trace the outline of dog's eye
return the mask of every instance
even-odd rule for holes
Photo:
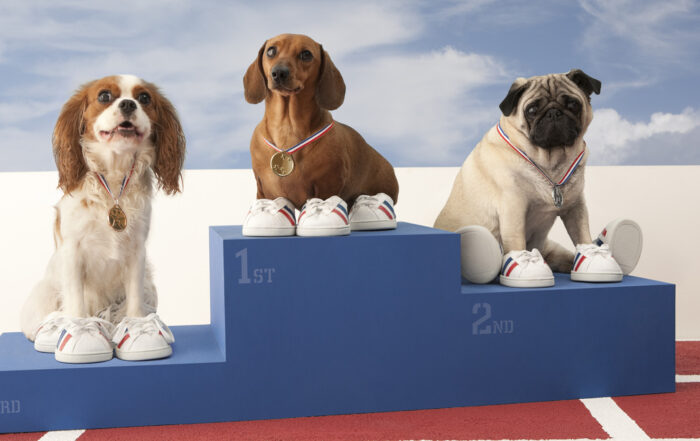
[[[137,98],[140,103],[144,105],[146,105],[150,103],[151,102],[151,98],[149,94],[144,92],[140,94],[139,94]]]
[[[530,105],[526,110],[526,115],[532,117],[536,115],[538,110],[538,109],[537,105]]]
[[[267,52],[266,51],[268,57],[273,58],[276,54],[277,52],[276,47],[273,46],[269,48],[268,47]]]
[[[566,102],[566,108],[570,111],[574,113],[578,113],[579,112],[581,107],[579,102],[577,100],[569,98]]]
[[[299,58],[303,61],[309,61],[313,59],[313,57],[312,53],[308,50],[304,50],[299,54]]]
[[[98,95],[98,101],[102,103],[107,103],[111,101],[112,100],[112,96],[110,92],[106,90],[102,90]]]

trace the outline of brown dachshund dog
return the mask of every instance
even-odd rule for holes
[[[293,171],[286,176],[278,176],[271,167],[271,160],[276,151],[266,143],[265,139],[282,149],[292,147],[334,121],[329,111],[336,109],[344,102],[345,86],[342,76],[320,44],[305,35],[283,34],[267,40],[260,49],[256,60],[250,65],[244,77],[245,99],[254,105],[265,100],[265,114],[253,133],[250,147],[253,171],[257,181],[257,199],[288,198],[296,208],[301,208],[307,200],[314,198],[326,199],[332,196],[340,196],[350,207],[358,196],[385,193],[396,203],[398,195],[398,184],[392,165],[375,150],[352,127],[336,122],[323,136],[293,154]]]

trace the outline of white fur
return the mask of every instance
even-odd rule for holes
[[[100,137],[99,130],[111,130],[124,120],[117,106],[120,101],[132,97],[132,88],[142,80],[132,76],[120,76],[121,97],[103,111],[91,129],[98,140],[82,142],[83,155],[89,170],[77,189],[63,196],[56,206],[55,251],[48,265],[44,278],[36,286],[25,304],[21,314],[22,332],[33,341],[39,324],[51,311],[60,311],[68,317],[85,317],[99,315],[116,323],[126,316],[138,317],[157,310],[157,295],[146,259],[145,243],[149,232],[154,177],[151,167],[155,154],[155,148],[150,140],[151,122],[137,101],[138,108],[130,119],[143,136],[127,138],[117,136],[107,139]],[[123,178],[130,172],[133,163],[135,172],[118,203],[127,215],[127,229],[121,232],[114,231],[108,223],[108,211],[115,203],[98,181],[95,172],[103,173],[116,198]]]

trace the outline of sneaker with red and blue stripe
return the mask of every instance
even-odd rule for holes
[[[125,317],[117,326],[113,334],[112,340],[115,345],[116,356],[122,360],[137,361],[157,359],[168,357],[173,353],[171,345],[175,340],[173,334],[165,323],[160,319],[156,313],[151,313],[144,317]]]
[[[107,361],[113,358],[113,350],[111,342],[111,334],[114,326],[108,321],[95,317],[88,318],[66,318],[59,335],[54,352],[56,361],[66,363],[90,363]]]
[[[351,232],[349,217],[346,203],[339,196],[331,196],[329,199],[323,200],[316,198],[309,199],[302,208],[299,216],[296,231],[298,236],[328,236],[347,235]]]
[[[641,256],[643,244],[643,237],[641,227],[634,221],[627,219],[616,219],[608,224],[602,231],[593,243],[599,246],[607,244],[613,257],[620,267],[624,275],[630,274],[636,266]]]
[[[502,285],[521,288],[549,287],[554,285],[554,277],[550,268],[544,260],[541,254],[536,248],[531,251],[524,250],[520,251],[512,251],[506,254],[503,258],[503,263],[499,280]]]
[[[358,196],[354,203],[350,212],[350,223],[352,231],[396,229],[397,225],[397,221],[393,199],[384,193],[379,193],[373,196],[363,195]]]
[[[242,229],[243,236],[291,236],[295,234],[296,230],[295,206],[287,199],[280,196],[274,200],[264,199],[257,200],[250,209],[245,218]]]
[[[595,244],[579,244],[576,248],[576,252],[571,273],[571,280],[583,282],[617,282],[621,281],[623,277],[623,273],[619,266],[611,254],[607,244],[603,244],[599,246]]]

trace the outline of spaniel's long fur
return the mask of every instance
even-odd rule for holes
[[[85,317],[99,315],[117,324],[124,316],[137,317],[156,310],[157,295],[146,258],[145,242],[149,232],[153,191],[156,185],[169,194],[180,192],[181,174],[185,151],[185,138],[174,107],[160,92],[156,86],[130,75],[108,76],[83,85],[63,106],[54,130],[53,149],[59,175],[59,186],[65,194],[56,206],[54,237],[56,248],[43,278],[33,290],[22,311],[21,324],[24,335],[33,340],[40,322],[51,312],[58,311],[69,317]],[[133,173],[118,203],[128,217],[125,231],[116,231],[109,224],[108,213],[114,202],[98,179],[98,173],[103,175],[114,195],[118,196],[122,180],[129,174],[133,166]]]

